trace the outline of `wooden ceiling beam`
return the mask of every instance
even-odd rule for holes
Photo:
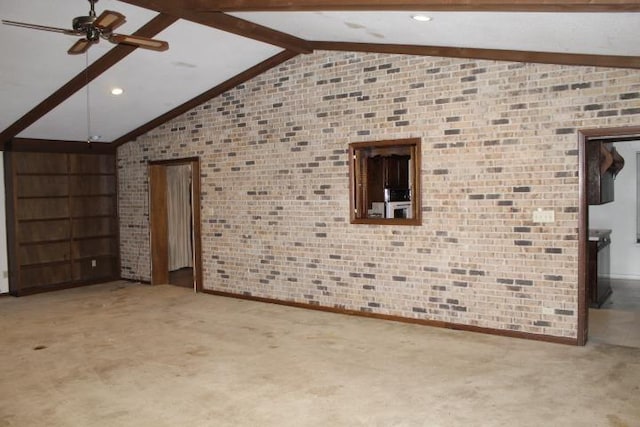
[[[205,11],[192,9],[182,1],[144,0],[121,0],[127,3],[153,10],[169,15],[238,35],[244,37],[276,46],[299,53],[312,53],[307,41],[289,34],[274,30],[264,26],[225,14],[211,8]]]
[[[186,11],[197,12],[283,11],[295,11],[396,10],[453,11],[498,11],[521,12],[621,12],[640,11],[640,1],[610,0],[494,0],[294,0],[124,0],[125,2],[160,11],[169,8]]]
[[[88,143],[85,141],[68,141],[22,138],[14,138],[5,144],[4,151],[29,152],[51,152],[74,153],[99,154],[116,154],[116,148],[113,144],[107,143]]]
[[[298,52],[290,51],[286,50],[269,58],[220,84],[190,100],[119,138],[111,143],[115,146],[119,146],[132,140],[183,114],[196,107],[224,93],[249,80],[277,66],[298,55]]]
[[[132,45],[118,44],[101,57],[95,61],[85,70],[81,72],[10,126],[0,133],[0,150],[4,149],[5,143],[16,136],[70,97],[75,93],[115,64],[138,48]],[[175,17],[159,14],[133,34],[137,36],[153,37],[176,21]]]
[[[486,49],[431,46],[379,44],[342,42],[327,42],[319,41],[311,43],[314,50],[323,50],[376,53],[415,55],[422,56],[447,57],[474,59],[482,59],[515,62],[543,63],[548,64],[607,67],[640,69],[640,56],[623,56],[537,52],[510,50]]]

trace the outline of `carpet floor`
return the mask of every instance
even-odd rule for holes
[[[640,349],[599,343],[576,347],[320,312],[194,293],[189,289],[171,286],[149,286],[122,281],[19,298],[0,298],[0,426],[279,426],[640,426]]]

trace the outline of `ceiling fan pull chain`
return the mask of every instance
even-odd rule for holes
[[[87,128],[87,143],[90,144],[91,142],[91,125],[90,102],[90,89],[88,71],[89,61],[88,54],[89,56],[88,49],[85,53],[85,76],[86,98],[86,106]]]

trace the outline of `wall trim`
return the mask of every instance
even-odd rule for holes
[[[85,141],[66,141],[28,138],[13,138],[5,143],[4,147],[1,147],[3,151],[24,152],[39,152],[62,153],[101,154],[116,154],[116,146],[109,143],[95,142],[97,143],[88,143]]]
[[[145,285],[151,285],[151,282],[147,280],[142,280],[127,278],[120,277],[119,281],[120,280],[132,283],[133,284],[137,284],[137,283]]]
[[[14,291],[10,291],[8,295],[16,297],[20,297],[56,291],[103,284],[115,281],[118,278],[114,276],[110,278],[100,279],[96,281],[92,280],[88,280],[71,283],[62,283],[54,285],[49,285],[18,290]]]
[[[266,303],[305,309],[362,317],[435,327],[462,331],[475,332],[499,336],[532,340],[567,345],[578,345],[578,338],[572,338],[544,335],[517,331],[489,328],[470,325],[458,324],[450,322],[421,319],[352,310],[299,302],[282,300],[228,292],[203,289],[200,292],[211,295]]]
[[[609,277],[611,279],[631,280],[636,280],[640,281],[640,276],[636,275],[613,274],[612,274],[610,274]]]

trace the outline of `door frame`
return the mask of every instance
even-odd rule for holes
[[[193,265],[194,290],[199,293],[203,288],[201,229],[201,196],[200,163],[199,157],[190,157],[177,159],[152,161],[148,161],[149,191],[149,222],[150,244],[151,278],[151,285],[168,283],[169,272],[168,267],[167,203],[166,194],[167,189],[166,170],[167,166],[186,165],[191,165],[192,199],[193,249],[194,267]]]
[[[578,250],[578,306],[577,345],[584,346],[588,339],[588,318],[589,306],[587,285],[588,255],[588,229],[589,219],[588,190],[586,144],[594,140],[605,140],[613,142],[640,138],[640,126],[629,126],[625,127],[586,129],[578,130],[579,184],[578,238],[579,245]]]

